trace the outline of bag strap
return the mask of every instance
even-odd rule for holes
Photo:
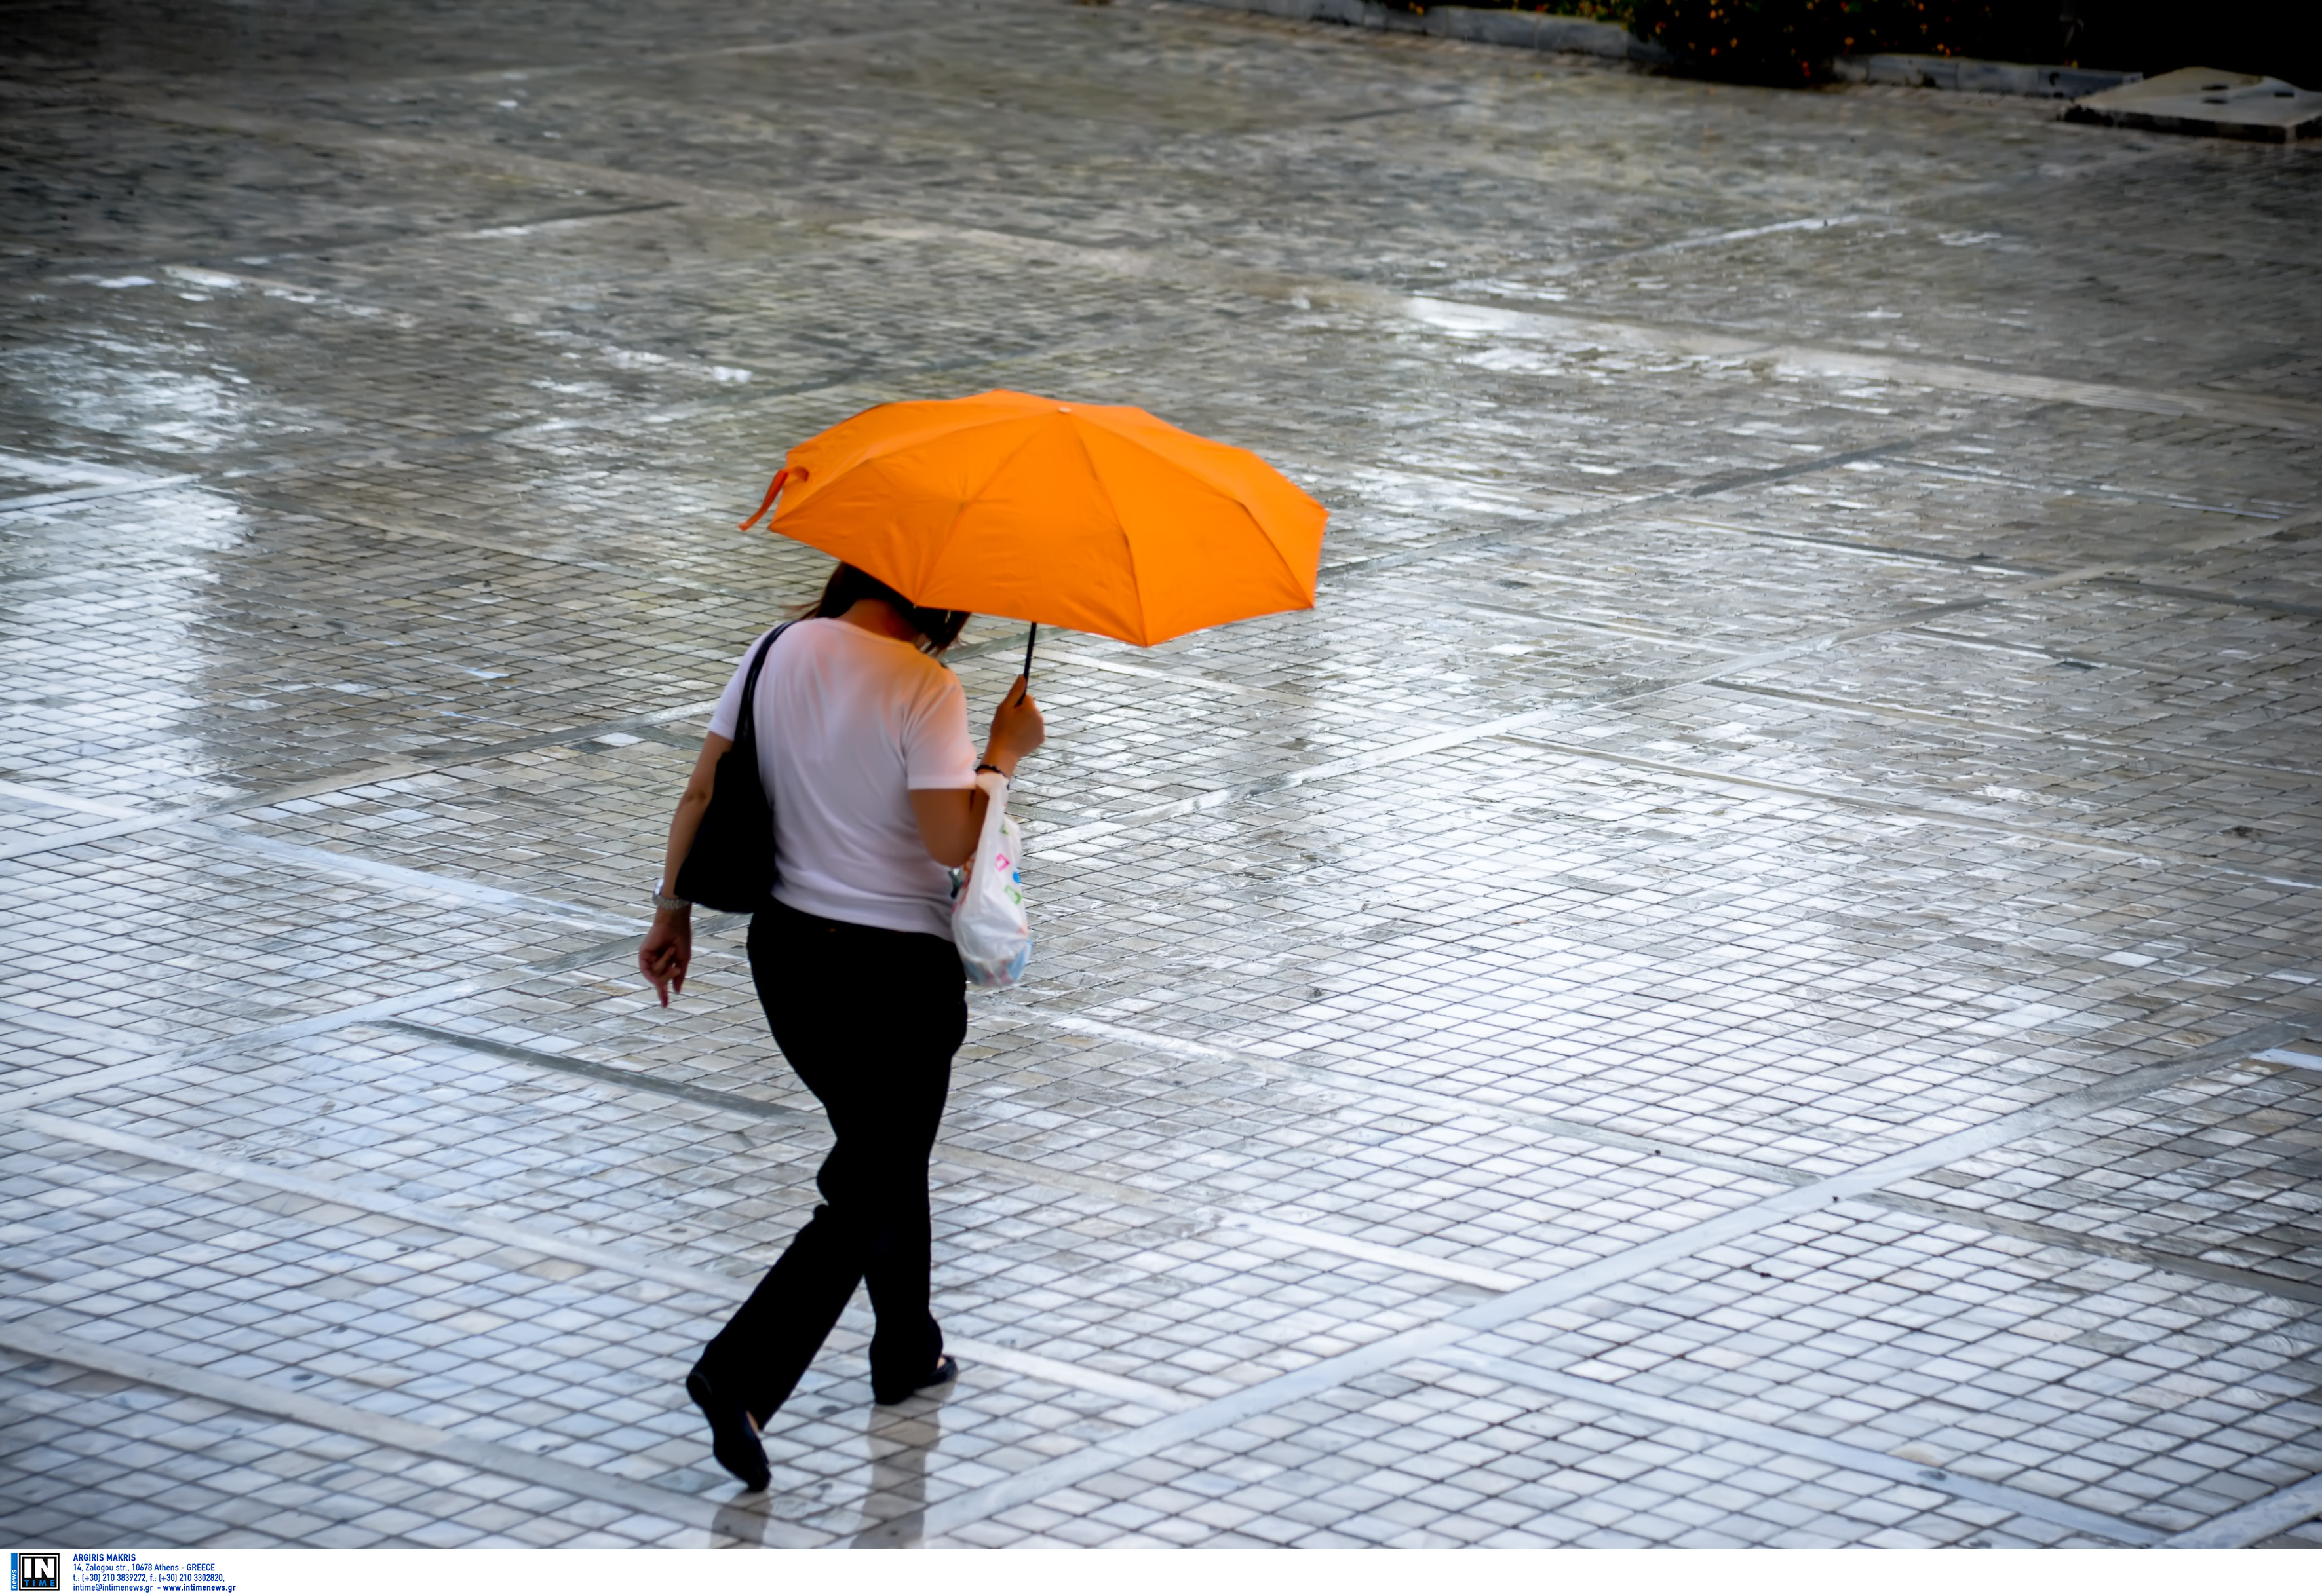
[[[769,634],[755,654],[745,680],[744,689],[737,712],[735,743],[737,747],[746,740],[754,744],[756,734],[754,709],[754,689],[771,649],[784,631],[796,623],[786,621],[777,625]]]

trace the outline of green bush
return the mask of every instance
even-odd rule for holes
[[[2197,32],[2187,26],[2182,0],[1441,0],[1446,2],[1574,15],[1617,23],[1668,50],[1687,72],[1785,85],[1811,84],[1833,55],[1923,54],[2159,72],[2191,64],[2281,76],[2308,87],[2322,88],[2322,3],[2313,0],[2242,7],[2226,28]],[[1385,0],[1406,11],[1424,12],[1430,0]],[[2200,61],[2188,59],[2189,42],[2197,39]]]
[[[2080,30],[2067,22],[2061,0],[1848,0],[1844,53],[1863,54],[1880,52],[1946,55],[2037,63],[2070,62],[2074,55]]]
[[[1861,9],[1858,0],[1632,0],[1629,24],[1633,33],[1669,51],[1686,68],[1708,76],[1765,83],[1795,84],[1811,82],[1823,72],[1829,59],[1848,50],[1851,14]]]
[[[2061,0],[1546,0],[1518,8],[1589,15],[1623,23],[1635,33],[1667,49],[1688,71],[1778,85],[1814,82],[1833,56],[1888,51],[2045,62],[2072,59],[2072,42],[2062,22]]]

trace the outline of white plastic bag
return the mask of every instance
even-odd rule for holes
[[[1003,809],[1008,783],[995,772],[983,772],[977,779],[989,801],[977,846],[953,906],[953,936],[970,985],[1002,989],[1021,980],[1031,949],[1031,936],[1019,869],[1022,848],[1017,825]]]

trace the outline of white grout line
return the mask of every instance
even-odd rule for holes
[[[1235,1229],[1400,1270],[1503,1292],[1525,1285],[1529,1277],[1357,1238],[1275,1217],[1239,1212],[1225,1194],[1157,1193],[1082,1170],[1068,1172],[953,1144],[939,1144],[935,1161],[997,1175],[1034,1187],[1092,1194],[1129,1207],[1193,1219],[1196,1236]],[[1358,1101],[1400,1102],[1429,1109],[1448,1120],[1486,1118],[1541,1133],[1747,1176],[1777,1186],[1805,1184],[1815,1177],[1794,1169],[1519,1111],[1502,1109],[1278,1060],[1120,1026],[1029,1010],[1024,1015],[1064,1030],[1211,1062],[1222,1061],[1281,1078],[1310,1080]],[[1861,1200],[1965,1227],[2149,1266],[2304,1302],[2316,1291],[2305,1285],[2042,1226],[1999,1220],[1973,1209],[1872,1192]],[[666,1081],[641,1068],[618,1066],[475,1036],[443,1026],[395,1019],[391,1027],[458,1048],[500,1056],[530,1067],[599,1080],[620,1089],[699,1103],[724,1112],[783,1122],[813,1116],[731,1092]]]
[[[2096,832],[2081,834],[2012,820],[2001,816],[1912,804],[1870,795],[1845,793],[1734,772],[1714,771],[1526,734],[1510,734],[1511,742],[1568,758],[1642,771],[1674,779],[1674,784],[1695,784],[1779,794],[1917,823],[1987,831],[2063,847],[2235,876],[2296,889],[2322,891],[2322,882],[2268,873],[2262,870],[2135,840],[2113,841]]]
[[[1284,1079],[1310,1081],[1351,1097],[1399,1103],[1454,1119],[1475,1118],[1769,1181],[1777,1184],[1799,1184],[1811,1178],[1787,1167],[1741,1155],[1722,1154],[1547,1113],[1467,1099],[1450,1094],[1373,1079],[1297,1058],[1263,1054],[1248,1049],[1193,1042],[1043,1007],[1010,1005],[1003,1010],[1012,1018],[1060,1031],[1213,1062],[1226,1063]]]
[[[1440,1357],[1470,1329],[1503,1324],[1693,1251],[1717,1239],[1760,1227],[1778,1215],[1768,1210],[1802,1211],[1860,1188],[1875,1172],[1881,1181],[1951,1161],[2202,1070],[2250,1044],[2299,1029],[2292,1025],[2262,1027],[2165,1064],[2149,1066],[2128,1078],[2096,1086],[1889,1159],[1861,1172],[1768,1199],[1548,1281],[1531,1283],[1440,1325],[1420,1327],[1288,1376],[1207,1403],[1138,1382],[1087,1370],[1010,1348],[964,1339],[953,1344],[964,1358],[1147,1407],[1170,1417],[930,1510],[929,1534],[937,1534],[1031,1498],[1122,1464],[1176,1439],[1190,1438],[1303,1394],[1422,1353]],[[723,1274],[645,1257],[468,1212],[163,1144],[117,1129],[35,1113],[23,1113],[20,1121],[41,1133],[228,1179],[263,1185],[324,1202],[373,1213],[729,1299],[741,1293],[741,1282]],[[525,1455],[412,1425],[408,1439],[389,1435],[375,1427],[398,1424],[355,1409],[235,1380],[233,1396],[218,1398],[262,1411],[284,1411],[267,1401],[302,1403],[301,1420],[439,1456],[506,1473],[505,1465],[477,1461],[476,1447],[517,1459]],[[127,1376],[188,1391],[188,1376],[215,1381],[176,1364],[109,1349],[95,1349],[84,1355],[59,1350],[41,1353],[125,1373],[123,1366],[88,1363],[90,1355],[135,1359],[143,1371]],[[555,1464],[566,1476],[543,1482],[599,1500],[624,1500],[634,1491],[630,1484],[571,1464]],[[1256,1233],[1343,1243],[1345,1239],[1262,1220],[1238,1226]],[[1988,1501],[2002,1488],[1963,1480],[1940,1488]],[[2103,1517],[2090,1514],[2086,1524],[2059,1514],[2080,1511],[2061,1507],[2040,1515],[2070,1527],[2090,1528]],[[1502,1290],[1511,1279],[1496,1272],[1475,1271],[1476,1284]],[[2116,1525],[2093,1532],[2134,1541],[2128,1529]],[[1590,1400],[1604,1400],[1591,1382],[1577,1382]],[[1012,1500],[997,1506],[986,1499],[1004,1493]],[[657,1493],[698,1508],[694,1500]],[[1147,1445],[1124,1447],[1141,1436]]]
[[[1046,833],[1039,839],[1043,847],[1064,847],[1108,837],[1136,825],[1218,808],[1242,798],[1325,780],[1526,728],[1541,722],[1632,701],[1678,687],[1708,683],[1878,634],[1915,625],[1940,616],[1979,608],[2178,556],[2237,544],[2322,518],[2321,509],[2283,521],[2152,550],[2133,557],[2005,585],[1975,598],[1927,606],[1740,658],[1729,658],[1664,678],[1558,701],[1536,709],[1458,727],[1443,728],[1376,750]],[[0,862],[280,802],[293,792],[327,791],[492,757],[489,750],[478,750],[425,763],[391,766],[378,771],[170,811],[133,814],[87,827],[0,845]],[[1929,810],[1942,819],[2171,862],[2180,860],[2300,889],[2318,885],[2171,854]],[[17,795],[50,806],[96,810],[100,802],[17,787]],[[1575,748],[1566,751],[1617,763],[1655,764],[1632,756]],[[687,706],[632,718],[659,721],[686,718],[705,707]],[[1699,772],[1702,778],[1791,790],[1757,779]],[[544,734],[544,745],[586,738],[589,727]],[[1171,680],[1234,691],[1264,691],[1172,675]],[[1102,662],[1092,656],[1084,661],[1101,670],[1127,669]],[[1828,798],[1833,796],[1798,788],[1800,795]]]
[[[391,1217],[729,1298],[740,1294],[742,1283],[723,1274],[637,1257],[619,1249],[577,1242],[481,1215],[204,1153],[87,1122],[28,1112],[34,1090],[0,1100],[0,1113],[14,1110],[20,1122],[44,1134]],[[1083,1190],[1163,1214],[1198,1210],[1222,1228],[1236,1229],[1401,1270],[1501,1291],[1527,1283],[1522,1276],[1389,1247],[1261,1216],[1211,1212],[1196,1203],[1097,1178],[1047,1170],[1023,1161],[949,1146],[937,1149],[937,1159],[1063,1190]],[[986,1342],[954,1338],[951,1345],[962,1357],[1166,1412],[1184,1411],[1200,1400],[1177,1391]],[[543,1068],[570,1071],[570,1060],[429,1026],[402,1026],[451,1045],[463,1045]],[[775,1108],[722,1092],[697,1090],[682,1094],[681,1100],[716,1099],[709,1106],[765,1117]],[[615,1084],[660,1096],[674,1096],[649,1076],[624,1073]],[[73,1095],[93,1081],[92,1077],[56,1083],[55,1096]],[[159,1060],[123,1067],[135,1074],[148,1073]]]
[[[1592,695],[1554,706],[1499,717],[1462,727],[1447,728],[1371,751],[1285,771],[1275,776],[1216,789],[1195,796],[1038,834],[1038,846],[1044,850],[1064,847],[1110,836],[1148,823],[1220,808],[1240,798],[1330,780],[1498,735],[1559,716],[1597,707],[1602,695]],[[1719,661],[1717,670],[1730,669],[1732,661]]]
[[[56,1015],[38,1008],[0,999],[0,1020],[58,1036],[108,1046],[152,1047],[165,1044],[165,1038],[69,1016]],[[178,1049],[168,1049],[167,1056],[174,1057]],[[7,1099],[0,1099],[0,1107],[5,1107]]]
[[[115,818],[145,818],[151,813],[119,800],[31,786],[9,781],[0,781],[0,798],[75,813],[96,814]]]
[[[1259,1216],[1222,1210],[1218,1216],[1217,1229],[1238,1230],[1412,1272],[1425,1273],[1499,1292],[1513,1290],[1530,1283],[1528,1277],[1364,1241],[1313,1227]]]
[[[2174,543],[2129,557],[2024,580],[1996,584],[1979,597],[1928,605],[1735,658],[1729,657],[1660,678],[1564,698],[1537,708],[1453,728],[1441,728],[1386,746],[1040,834],[1032,840],[1043,850],[1099,841],[1145,824],[1220,808],[1239,800],[1330,780],[1485,739],[1503,736],[1559,717],[1601,712],[1678,687],[1703,684],[1773,665],[1879,634],[1916,626],[1938,616],[1981,608],[2070,586],[2108,573],[2135,569],[2158,560],[2195,553],[2274,535],[2282,525],[2268,523],[2224,534]]]
[[[4,795],[47,807],[119,816],[118,819],[65,833],[25,839],[0,847],[0,861],[30,856],[138,832],[202,821],[306,798],[502,758],[516,752],[584,741],[608,732],[704,717],[715,707],[715,699],[682,705],[468,749],[457,749],[426,759],[394,761],[341,775],[320,777],[260,792],[246,792],[215,801],[169,810],[142,811],[122,802],[8,784]]]
[[[1506,740],[1569,757],[1651,771],[1687,781],[1766,791],[1933,824],[1962,825],[2071,847],[2199,870],[2211,870],[2302,890],[2322,890],[2322,882],[2268,874],[2264,871],[2137,841],[2116,841],[2093,833],[2086,834],[2012,820],[1997,814],[1936,807],[1861,794],[1852,794],[1635,755],[1593,745],[1560,742],[1526,731],[1500,733]],[[1206,676],[1151,669],[1076,650],[1056,649],[1045,657],[1096,670],[1279,702],[1374,722],[1412,725],[1408,716],[1353,707],[1332,706],[1321,698]],[[1843,713],[1875,716],[1895,714],[1890,707],[1810,699]],[[2149,759],[2173,757],[2100,738],[2071,738]],[[1700,683],[1744,692],[1767,690],[1717,676]],[[1939,724],[1955,725],[1964,731],[2009,731],[1943,716],[1927,716]],[[1072,831],[1108,825],[1104,819],[1079,820]],[[1542,620],[1585,625],[1594,624],[1541,616]],[[2229,765],[2235,769],[2273,771],[2276,767]],[[1504,612],[1513,616],[1531,614],[1510,607]]]
[[[1942,389],[2164,415],[2201,416],[2300,433],[2322,431],[2322,406],[2294,400],[2054,378],[1963,361],[1897,355],[1848,345],[1778,342],[1712,326],[1622,321],[1584,312],[1522,308],[1413,295],[1343,278],[1316,278],[1135,248],[1096,246],[918,217],[809,206],[758,190],[613,169],[442,139],[380,135],[352,128],[174,100],[124,98],[113,109],[159,120],[416,160],[510,173],[530,179],[700,207],[716,214],[775,214],[844,234],[964,246],[1084,270],[1399,316],[1457,335],[1524,336],[1701,359],[1769,360],[1784,372],[1826,378],[1898,381]]]
[[[0,1115],[157,1073],[184,1062],[187,1049],[167,1046],[164,1038],[0,1000],[0,1019],[22,1031],[32,1031],[110,1048],[123,1048],[142,1053],[141,1057],[0,1094]]]
[[[1175,1446],[1466,1339],[1473,1331],[1502,1327],[1725,1242],[2146,1093],[2299,1035],[2303,1026],[2276,1021],[2202,1046],[2177,1059],[2151,1065],[1864,1165],[1860,1169],[1759,1199],[1427,1324],[1386,1336],[1376,1342],[1266,1380],[1184,1412],[1106,1439],[929,1508],[925,1529],[929,1537],[943,1535]]]
[[[463,1208],[301,1174],[276,1166],[223,1157],[161,1139],[77,1119],[25,1112],[14,1116],[19,1124],[44,1135],[235,1181],[263,1186],[322,1202],[397,1219],[702,1293],[730,1306],[747,1295],[749,1281],[723,1273],[573,1238]],[[964,1361],[1014,1372],[1166,1413],[1194,1407],[1200,1400],[1163,1387],[980,1340],[950,1336],[946,1345]]]
[[[1215,1229],[1235,1229],[1401,1271],[1503,1291],[1527,1283],[1527,1277],[1362,1240],[1284,1220],[1227,1210],[1220,1199],[1154,1191],[1084,1171],[1056,1171],[1033,1162],[941,1141],[933,1152],[934,1163],[960,1166],[1051,1190],[1075,1191],[1160,1215],[1193,1218],[1202,1235]],[[576,1075],[662,1098],[698,1103],[717,1110],[762,1119],[794,1121],[812,1115],[713,1088],[661,1081],[644,1069],[624,1068],[466,1035],[439,1025],[398,1022],[395,1028],[451,1046],[507,1059],[526,1067]]]
[[[2030,1242],[2041,1247],[2135,1263],[2159,1272],[2210,1284],[2219,1284],[2304,1306],[2322,1305],[2322,1286],[2170,1252],[2163,1248],[2126,1242],[2038,1222],[2015,1219],[1978,1208],[1889,1192],[1866,1194],[1859,1201],[1966,1229]]]
[[[0,1115],[9,1114],[61,1099],[70,1098],[150,1077],[185,1062],[183,1053],[173,1051],[51,1081],[0,1096]]]
[[[1070,1389],[1080,1390],[1164,1412],[1184,1411],[1199,1405],[1201,1399],[1184,1392],[977,1339],[946,1336],[946,1347],[972,1364],[982,1363],[1005,1369]]]
[[[1131,278],[1189,283],[1271,298],[1302,298],[1312,304],[1404,317],[1454,335],[1516,336],[1709,360],[1767,361],[1786,374],[1904,382],[1950,390],[2164,415],[2211,417],[2297,433],[2322,432],[2322,406],[2301,401],[2138,388],[2120,385],[2053,378],[1957,361],[1896,355],[1846,346],[1775,342],[1707,326],[1620,321],[1584,313],[1513,307],[1403,293],[1341,278],[1314,279],[1262,269],[1234,267],[1128,248],[1098,247],[909,217],[877,216],[834,223],[830,231],[896,240],[941,242]]]
[[[0,862],[69,848],[174,824],[209,811],[206,809],[150,814],[130,818],[122,818],[75,829],[71,832],[29,838],[0,848]]]
[[[624,936],[543,961],[505,968],[484,977],[462,980],[242,1032],[72,1076],[62,1077],[0,1096],[0,1114],[156,1074],[169,1069],[224,1058],[282,1042],[375,1022],[552,974],[586,967],[634,951],[635,937]],[[30,1027],[112,1045],[148,1048],[156,1040],[151,1036],[44,1014],[39,1010],[0,1001],[0,1016]],[[716,929],[725,917],[717,917],[697,926],[697,931]]]
[[[1825,217],[1810,217],[1703,234],[1692,234],[1661,243],[1611,251],[1554,267],[1547,275],[1561,275],[1567,271],[1589,270],[1615,262],[1625,262],[1653,254],[1720,247],[1728,243],[1792,232],[1822,230],[1870,222],[1894,223],[1898,219],[1890,214],[1851,213]]]
[[[745,1293],[745,1283],[725,1275],[495,1219],[484,1214],[379,1190],[304,1175],[276,1166],[228,1158],[82,1119],[25,1111],[13,1116],[18,1123],[41,1134],[228,1180],[259,1184],[302,1197],[536,1253],[731,1300]]]
[[[646,917],[633,917],[436,872],[409,868],[345,852],[290,842],[241,828],[196,822],[182,828],[205,840],[279,861],[308,873],[318,872],[389,883],[417,895],[526,914],[600,931],[625,931],[641,938],[647,927]]]
[[[466,529],[450,529],[380,520],[335,506],[331,512],[332,520],[396,536],[423,540],[514,556],[519,560],[568,566],[626,579],[632,581],[743,599],[772,607],[797,603],[797,592],[757,587],[741,587],[679,570],[625,564],[526,545],[516,541],[488,538]],[[728,659],[727,655],[704,652],[700,658]]]
[[[1630,323],[1531,307],[1519,309],[1412,295],[1400,302],[1406,315],[1453,333],[1513,335],[1589,342],[1693,357],[1770,362],[1780,374],[1902,382],[1950,390],[2152,414],[2204,417],[2302,433],[2322,433],[2322,406],[2307,401],[2138,388],[2122,385],[2055,378],[2000,369],[1831,344],[1785,343],[1705,327]],[[1390,299],[1392,291],[1369,287],[1365,297]]]
[[[2218,1550],[2243,1548],[2322,1516],[2322,1476],[2316,1476],[2235,1509],[2190,1530],[2173,1536],[2160,1544],[2162,1549]]]
[[[1358,1100],[1384,1100],[1431,1110],[1446,1119],[1483,1118],[1540,1133],[1752,1178],[1777,1185],[1803,1185],[1815,1177],[1798,1169],[1498,1105],[1475,1103],[1419,1089],[1373,1081],[1323,1066],[1178,1039],[1036,1008],[1012,1010],[1022,1018],[1066,1031],[1202,1059],[1221,1061],[1282,1078],[1310,1081]],[[2183,1275],[2267,1293],[2293,1301],[2322,1301],[2322,1288],[2038,1224],[2006,1220],[1970,1208],[1875,1192],[1861,1200],[1962,1227],[2093,1255],[2122,1259]],[[2322,1056],[2276,1050],[2251,1055],[2256,1060],[2279,1063],[2302,1056],[2322,1071]]]
[[[2282,1021],[2251,1031],[1868,1165],[1864,1169],[1765,1199],[1550,1280],[1515,1285],[1499,1272],[1467,1270],[1473,1283],[1504,1293],[1492,1301],[1209,1402],[1005,1347],[967,1341],[955,1343],[963,1356],[1064,1385],[1145,1405],[1166,1418],[931,1509],[928,1534],[939,1534],[1187,1439],[1412,1356],[1438,1354],[1475,1329],[1497,1327],[1741,1234],[1973,1154],[2144,1092],[2302,1033],[2302,1026]],[[23,1112],[21,1122],[45,1134],[277,1190],[726,1297],[739,1294],[741,1282],[724,1275],[654,1260],[471,1213],[165,1145],[82,1121]],[[1236,1227],[1343,1250],[1348,1239],[1275,1222],[1242,1222]],[[1181,1043],[1176,1050],[1211,1058],[1223,1050]]]
[[[699,1529],[715,1529],[727,1508],[706,1498],[688,1496],[572,1464],[287,1390],[18,1323],[0,1323],[0,1347],[275,1418],[521,1482],[536,1483],[578,1497],[665,1518]],[[767,1543],[794,1549],[826,1545],[830,1537],[768,1518],[764,1531]]]
[[[1991,735],[2018,741],[2051,741],[2080,748],[2112,752],[2125,759],[2153,764],[2191,765],[2237,774],[2322,781],[2322,770],[2245,760],[2234,760],[2186,751],[2182,746],[2145,745],[2111,734],[2045,730],[2034,726],[1920,709],[1882,699],[1842,698],[1798,689],[1720,679],[1707,685],[1752,697],[1808,705],[1842,715],[1875,720],[1904,720],[1960,734]],[[1964,635],[1925,627],[1921,635],[1956,645]],[[2063,651],[2025,650],[2052,660],[2068,657]],[[1788,740],[1781,729],[1764,729],[1763,734]],[[2000,647],[1970,639],[1965,647]]]
[[[1512,1359],[1453,1347],[1430,1354],[1426,1360],[1664,1424],[1695,1429],[1785,1454],[1987,1504],[2131,1546],[2159,1544],[2166,1531],[1982,1479],[1957,1469],[1920,1464],[1879,1452],[1573,1375],[1545,1370]]]
[[[183,474],[133,481],[39,493],[0,500],[0,515],[55,505],[151,492],[199,481],[197,475]]]

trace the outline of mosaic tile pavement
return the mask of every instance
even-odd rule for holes
[[[12,7],[0,102],[0,604],[7,692],[0,807],[0,1517],[14,1537],[87,1546],[2322,1546],[2322,388],[2316,383],[2322,155],[2060,124],[2045,105],[1882,88],[1787,95],[1160,3],[508,0],[447,14],[352,9],[324,35],[306,8]],[[1047,636],[1037,685],[1055,735],[1019,791],[1041,942],[1026,986],[977,999],[935,1169],[937,1305],[966,1373],[941,1396],[871,1405],[860,1304],[768,1434],[772,1491],[745,1493],[714,1466],[679,1376],[803,1215],[827,1132],[762,1030],[732,918],[709,919],[694,989],[663,1012],[630,967],[665,813],[740,644],[820,580],[821,558],[734,528],[786,444],[876,400],[1001,386],[1129,401],[1266,453],[1332,506],[1319,606],[1144,650]],[[1021,628],[982,617],[953,659],[978,707],[1006,684]]]

